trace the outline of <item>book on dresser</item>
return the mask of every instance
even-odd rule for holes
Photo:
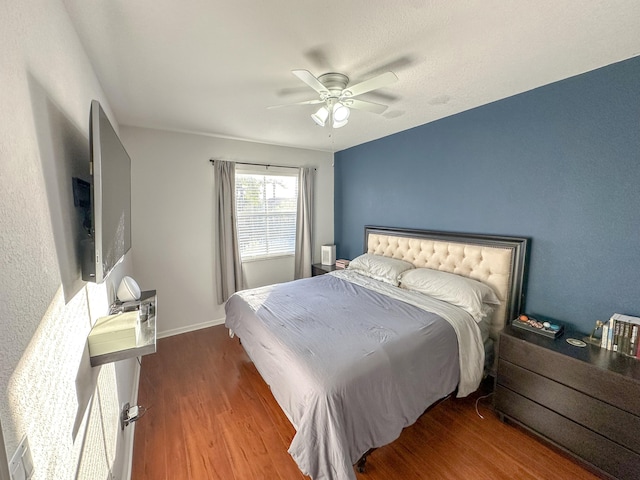
[[[610,350],[630,356],[640,358],[640,317],[614,313],[611,317],[608,323],[603,326],[601,347]]]

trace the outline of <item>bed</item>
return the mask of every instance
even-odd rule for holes
[[[236,335],[296,431],[289,450],[301,471],[315,480],[355,479],[354,464],[362,464],[368,452],[393,441],[431,405],[453,393],[463,397],[476,390],[487,371],[492,369],[493,342],[504,325],[519,314],[522,307],[528,243],[526,238],[479,235],[366,226],[364,254],[352,261],[348,269],[311,278],[238,292],[227,300],[225,325]]]

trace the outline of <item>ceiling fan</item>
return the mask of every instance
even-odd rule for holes
[[[358,99],[354,97],[391,84],[398,80],[397,76],[389,71],[349,87],[349,79],[346,75],[339,73],[326,73],[317,77],[306,70],[293,70],[292,73],[318,93],[320,98],[283,105],[271,106],[267,108],[277,108],[292,105],[304,105],[323,104],[311,117],[320,126],[330,125],[334,128],[339,128],[347,124],[351,108],[380,114],[387,109],[386,105]]]

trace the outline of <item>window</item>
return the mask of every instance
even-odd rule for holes
[[[242,261],[255,259],[289,255],[295,255],[296,221],[298,182],[298,174],[274,173],[268,173],[252,171],[236,170],[236,199],[238,242]]]

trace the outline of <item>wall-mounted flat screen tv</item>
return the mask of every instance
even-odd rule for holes
[[[131,248],[131,160],[99,102],[94,99],[91,104],[90,117],[90,146],[91,200],[89,236],[83,243],[83,280],[102,283],[109,273]]]

